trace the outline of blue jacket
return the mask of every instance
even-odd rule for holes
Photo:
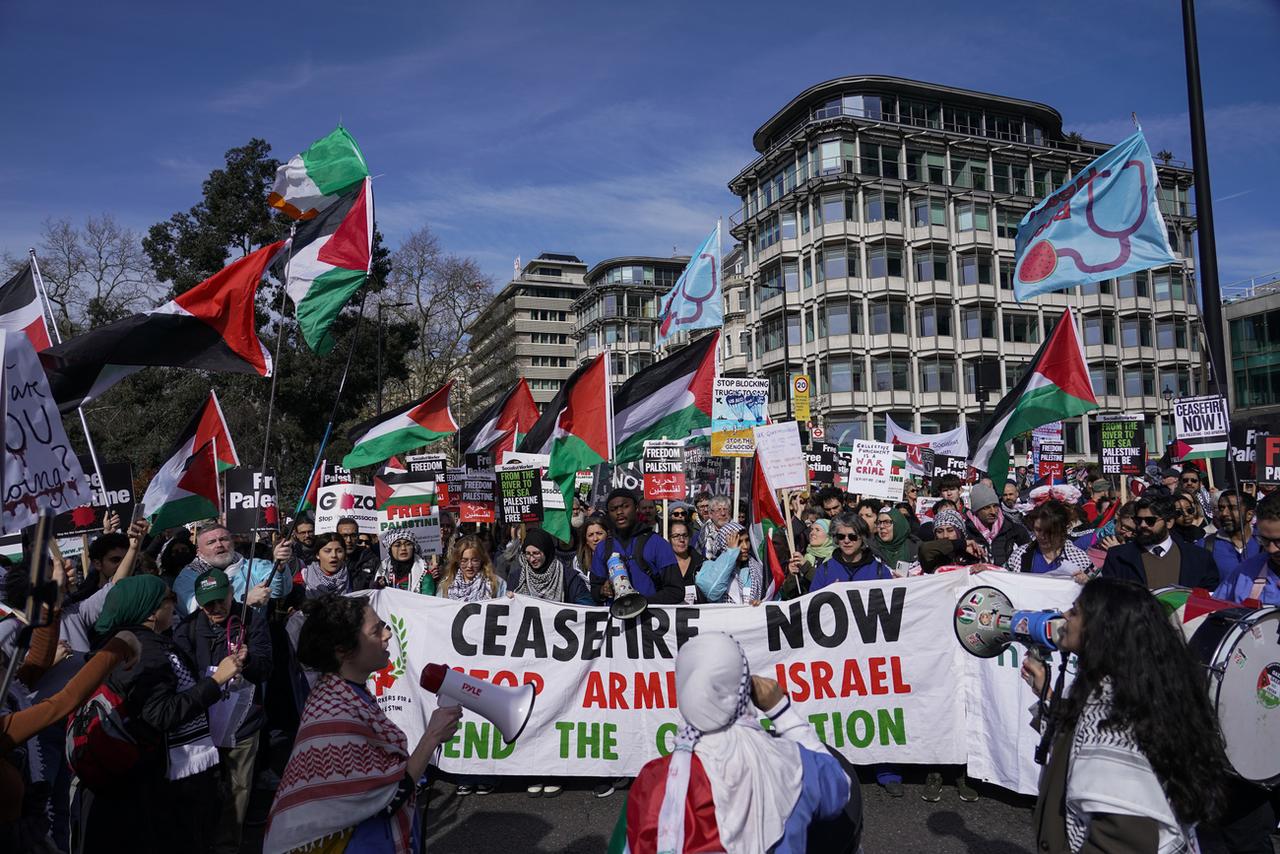
[[[859,558],[858,564],[851,566],[843,562],[840,558],[841,553],[837,550],[832,557],[823,562],[816,568],[810,590],[812,592],[835,583],[875,580],[889,580],[893,578],[890,568],[868,549],[864,549]]]
[[[591,592],[596,601],[604,602],[599,589],[609,578],[607,562],[609,556],[616,551],[620,554],[627,568],[633,586],[637,592],[654,604],[678,604],[684,601],[684,583],[675,554],[669,543],[649,527],[637,525],[628,538],[620,538],[613,532],[597,545],[591,563]],[[644,539],[642,550],[637,554],[636,545]]]
[[[1234,602],[1242,602],[1249,596],[1256,580],[1260,575],[1266,575],[1266,582],[1259,599],[1264,606],[1280,605],[1280,578],[1274,566],[1270,564],[1270,555],[1260,552],[1227,572],[1223,572],[1222,581],[1213,592],[1213,598]]]
[[[1173,535],[1173,539],[1180,552],[1180,565],[1178,585],[1183,587],[1215,590],[1219,583],[1219,571],[1210,554],[1204,549],[1184,541]],[[1100,572],[1102,576],[1129,580],[1150,587],[1142,559],[1143,550],[1137,543],[1131,542],[1109,549]]]
[[[1204,547],[1210,552],[1218,568],[1220,575],[1224,579],[1244,563],[1257,555],[1262,551],[1256,537],[1250,536],[1242,553],[1236,550],[1234,543],[1227,537],[1212,534],[1205,538]]]

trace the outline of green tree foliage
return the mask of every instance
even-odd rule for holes
[[[331,412],[342,373],[351,354],[350,370],[326,457],[338,460],[350,447],[345,430],[374,414],[376,394],[376,304],[379,292],[392,275],[391,255],[375,230],[373,275],[332,327],[339,346],[322,358],[307,348],[294,321],[292,301],[284,298],[283,329],[281,325],[282,283],[270,278],[260,285],[256,307],[260,340],[274,353],[282,330],[275,366],[277,384],[268,465],[278,472],[281,503],[289,511],[303,488]],[[171,450],[174,439],[212,389],[217,391],[243,466],[261,466],[271,379],[255,376],[169,369],[143,369],[85,407],[101,460],[131,460],[137,484],[142,489]],[[265,141],[253,138],[247,145],[227,151],[225,167],[214,170],[203,184],[201,200],[191,208],[153,226],[142,243],[157,279],[168,284],[173,294],[182,293],[246,253],[288,234],[290,223],[269,208],[265,199],[278,164]],[[388,317],[384,322],[382,350],[384,383],[404,384],[410,375],[405,355],[416,347],[417,324]]]

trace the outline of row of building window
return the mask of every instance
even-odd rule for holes
[[[535,344],[545,344],[564,345],[568,344],[568,335],[564,333],[531,332],[530,335],[530,343]]]
[[[1231,343],[1232,367],[1236,407],[1280,405],[1280,308],[1229,321]]]
[[[665,288],[670,288],[676,281],[682,270],[648,265],[625,265],[610,268],[604,275],[594,280],[591,284],[611,283],[634,284],[647,284]]]
[[[652,319],[656,316],[657,294],[656,290],[650,293],[611,291],[597,292],[593,298],[579,305],[578,310],[578,320],[581,326],[600,318],[619,318]]]
[[[569,357],[563,356],[547,356],[535,355],[531,357],[530,367],[546,367],[561,368],[569,366]]]
[[[560,310],[532,309],[529,312],[529,319],[535,321],[565,322],[568,318],[568,312]]]

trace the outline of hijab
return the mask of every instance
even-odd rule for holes
[[[899,562],[908,560],[909,536],[909,524],[903,515],[895,510],[882,510],[878,517],[888,517],[892,523],[892,538],[886,542],[875,535],[875,543],[881,558],[892,570]]]
[[[831,524],[830,519],[819,519],[814,522],[814,527],[818,527],[827,535],[826,542],[821,545],[808,545],[805,551],[805,559],[815,567],[831,557],[835,549],[835,542],[830,530]]]
[[[658,819],[657,851],[684,851],[685,809],[693,754],[696,750],[711,787],[719,837],[726,853],[769,851],[783,836],[786,822],[796,803],[802,783],[802,766],[798,743],[766,734],[751,710],[751,673],[747,659],[737,641],[726,633],[701,633],[682,646],[676,659],[677,704],[684,721],[677,734]]]
[[[163,579],[154,575],[131,575],[115,583],[105,598],[103,609],[95,624],[95,629],[99,635],[107,635],[122,627],[141,625],[159,609],[169,590]]]

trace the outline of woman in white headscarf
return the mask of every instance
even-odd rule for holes
[[[851,796],[850,779],[837,759],[828,753],[808,723],[797,713],[775,680],[752,676],[743,650],[731,636],[721,633],[702,633],[681,647],[675,666],[679,710],[684,719],[671,755],[647,762],[632,786],[626,810],[626,837],[632,854],[655,852],[789,853],[805,851],[810,824],[840,816]],[[772,721],[772,732],[765,732],[751,708],[753,702]]]

